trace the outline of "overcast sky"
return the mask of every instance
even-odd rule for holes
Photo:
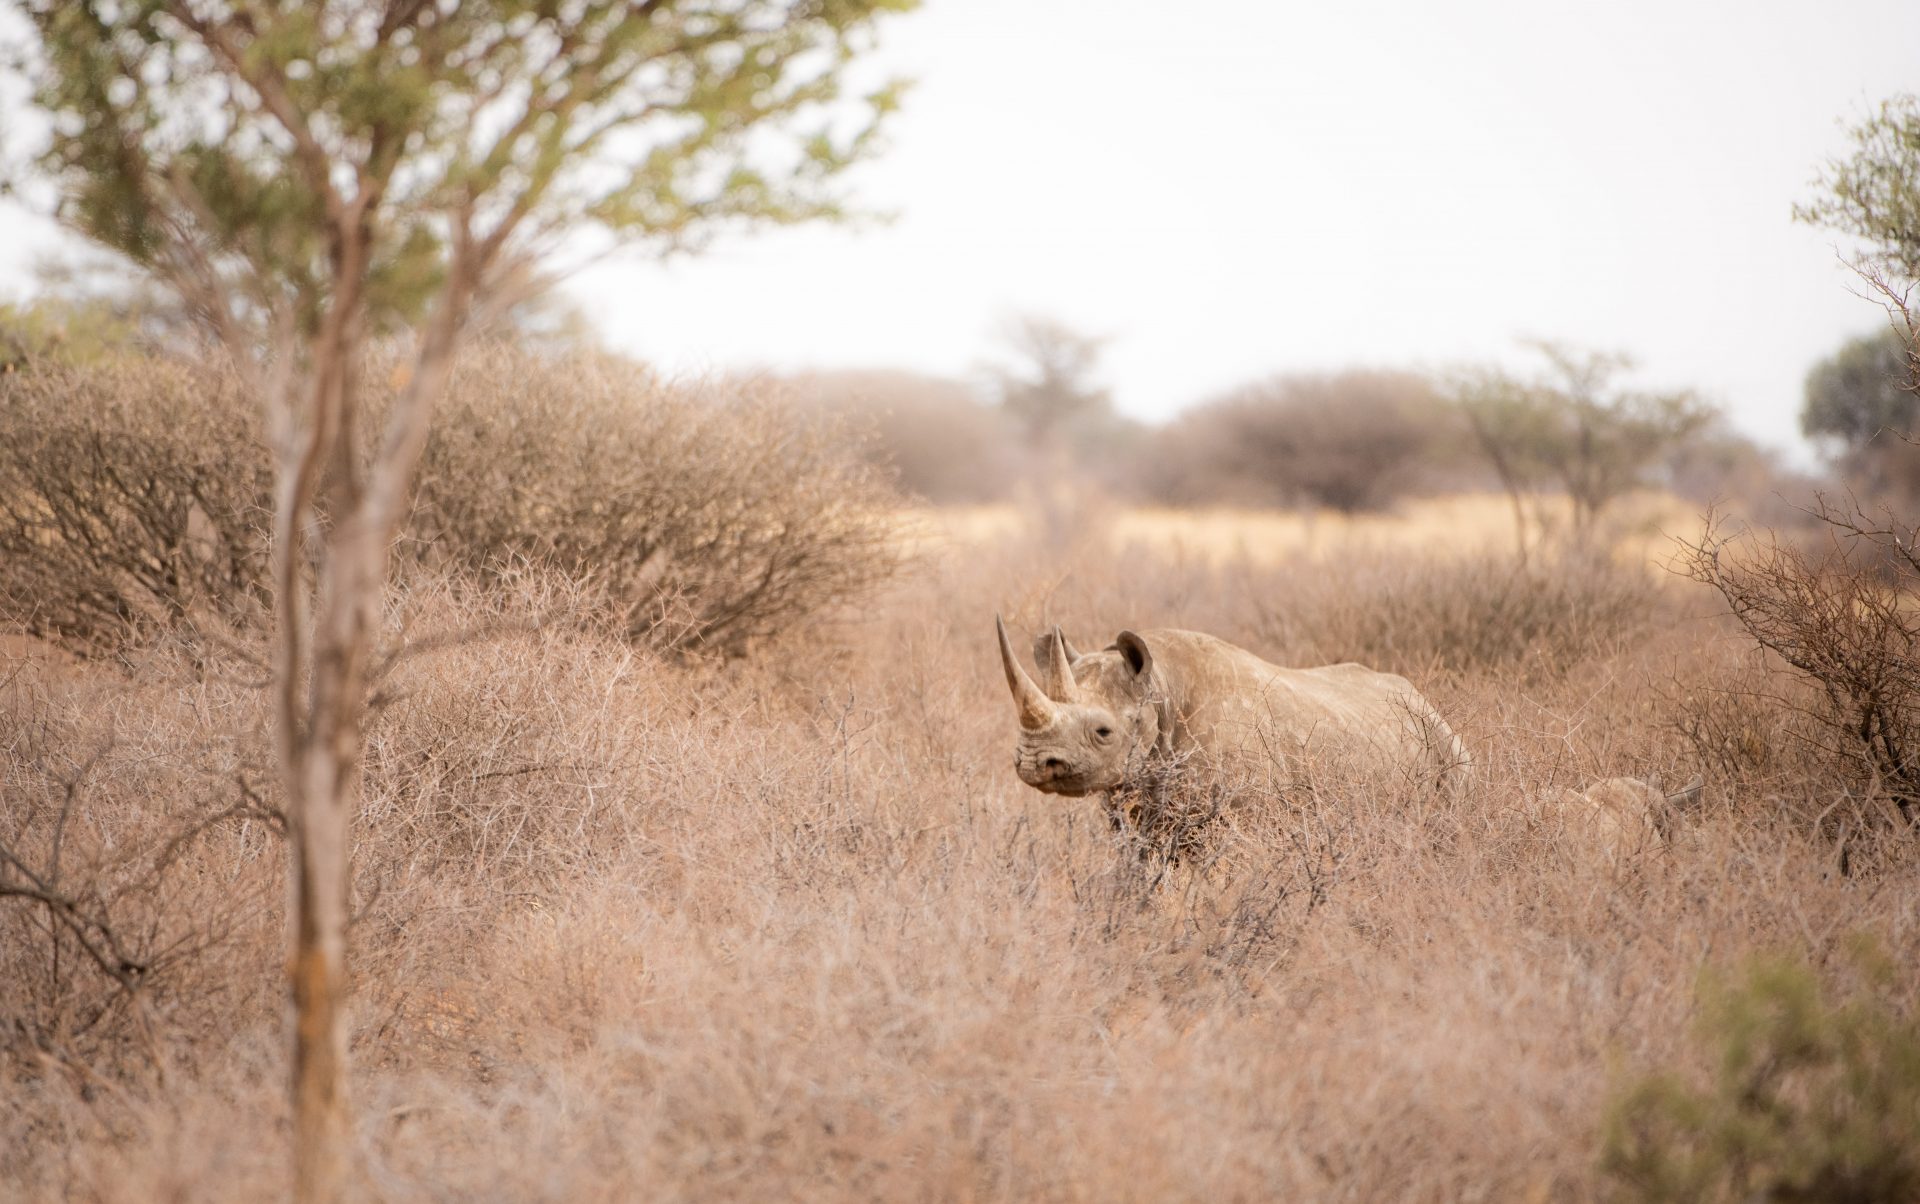
[[[1840,126],[1892,92],[1920,89],[1920,1],[1620,0],[1576,4],[1543,0],[1186,0],[932,0],[888,32],[885,60],[918,79],[883,160],[862,172],[861,196],[900,214],[888,229],[785,231],[727,244],[700,261],[598,268],[577,286],[613,342],[673,367],[892,365],[961,374],[977,366],[1005,313],[1037,310],[1111,339],[1107,375],[1123,410],[1157,419],[1254,375],[1362,364],[1438,367],[1470,359],[1523,359],[1515,340],[1533,335],[1632,352],[1650,382],[1696,385],[1728,406],[1742,428],[1772,444],[1793,445],[1803,373],[1845,337],[1876,328],[1881,311],[1853,295],[1830,236],[1789,219],[1820,163],[1846,147]]]
[[[673,369],[892,366],[963,375],[975,372],[1007,314],[1039,312],[1110,339],[1106,377],[1124,411],[1156,420],[1252,376],[1360,365],[1434,368],[1478,359],[1524,360],[1517,339],[1540,336],[1636,354],[1650,383],[1695,385],[1728,407],[1744,430],[1774,445],[1795,445],[1801,382],[1810,363],[1883,320],[1852,288],[1829,235],[1790,221],[1821,162],[1845,149],[1841,126],[1887,94],[1920,88],[1920,0],[1446,0],[1161,0],[932,0],[888,29],[882,65],[918,79],[883,159],[859,173],[860,198],[899,214],[886,228],[789,230],[726,242],[702,258],[661,266],[635,260],[601,265],[569,286],[616,345]],[[51,233],[15,208],[0,210],[0,292],[19,293],[26,261]]]

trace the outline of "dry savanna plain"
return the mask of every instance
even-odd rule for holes
[[[901,524],[907,560],[875,591],[728,659],[664,651],[573,616],[575,588],[530,569],[478,591],[417,574],[390,597],[391,632],[427,638],[388,666],[370,723],[354,865],[352,1092],[362,1195],[385,1200],[1583,1200],[1605,1198],[1913,1199],[1895,1170],[1875,1188],[1815,1195],[1751,1195],[1804,1134],[1783,1131],[1721,1168],[1711,1139],[1658,1119],[1659,1092],[1710,1091],[1727,1055],[1711,1024],[1761,965],[1814,1017],[1820,991],[1910,1019],[1920,947],[1920,887],[1904,837],[1869,837],[1874,799],[1834,775],[1787,676],[1741,636],[1712,592],[1662,566],[1696,512],[1660,497],[1624,504],[1610,555],[1516,554],[1503,498],[1411,501],[1390,517],[1150,513],[1087,502],[1045,531],[1021,509],[915,512]],[[0,1196],[123,1201],[276,1199],[288,1182],[283,865],[260,669],[244,648],[164,639],[89,659],[20,635],[0,655],[6,839],[54,898],[0,898]],[[1015,719],[992,637],[996,611],[1024,638],[1051,622],[1096,648],[1124,627],[1207,630],[1289,666],[1355,659],[1411,678],[1473,750],[1472,789],[1447,798],[1391,781],[1325,778],[1287,796],[1243,799],[1204,855],[1175,863],[1113,831],[1095,803],[1030,791],[1011,769]],[[1619,774],[1706,790],[1657,834],[1597,843],[1556,792]],[[1914,1136],[1908,1096],[1832,1104],[1867,1151]],[[1819,1060],[1781,1097],[1824,1108]]]

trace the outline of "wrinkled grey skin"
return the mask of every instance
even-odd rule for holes
[[[1284,669],[1210,635],[1174,629],[1123,631],[1101,652],[1080,653],[1056,627],[1034,641],[1041,681],[1031,679],[1015,657],[1003,624],[996,618],[1001,655],[1020,725],[1014,768],[1025,783],[1044,792],[1076,797],[1134,787],[1161,765],[1190,762],[1224,775],[1286,785],[1307,765],[1334,763],[1361,771],[1400,770],[1451,792],[1463,788],[1472,762],[1465,748],[1427,701],[1403,678],[1347,663],[1310,669]]]

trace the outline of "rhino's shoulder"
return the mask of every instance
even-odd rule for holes
[[[1198,666],[1213,663],[1237,663],[1250,660],[1276,668],[1253,653],[1218,637],[1206,633],[1182,629],[1160,628],[1141,632],[1142,637],[1153,650],[1156,660],[1167,658]]]

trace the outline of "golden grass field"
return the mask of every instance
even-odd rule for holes
[[[1694,1036],[1702,974],[1774,950],[1824,970],[1865,933],[1907,968],[1920,963],[1920,878],[1863,850],[1843,877],[1818,817],[1844,801],[1786,711],[1754,699],[1752,654],[1692,584],[1605,563],[1522,573],[1506,557],[1503,501],[1445,499],[1388,519],[1129,512],[1053,547],[989,511],[924,516],[919,556],[878,597],[730,664],[677,663],[576,624],[503,629],[499,619],[564,611],[565,589],[533,578],[480,596],[422,584],[392,599],[396,629],[502,631],[401,665],[372,724],[357,841],[353,1090],[364,1198],[390,1200],[1570,1200],[1635,1197],[1602,1163],[1612,1099],[1649,1069],[1704,1076],[1712,1055]],[[58,958],[40,909],[0,907],[0,1196],[67,1200],[259,1200],[283,1195],[288,1162],[282,1003],[283,853],[269,818],[239,813],[175,848],[170,835],[270,784],[263,694],[245,662],[165,647],[82,665],[19,642],[0,650],[0,727],[10,733],[3,781],[16,831],[62,814],[58,872],[156,967],[131,1002],[92,966]],[[1149,879],[1089,801],[1040,796],[1012,774],[1013,715],[991,637],[997,611],[1024,636],[1049,621],[1095,647],[1121,627],[1186,626],[1211,631],[1286,664],[1355,658],[1411,676],[1475,751],[1474,790],[1448,801],[1377,781],[1325,781],[1311,796],[1264,800],[1220,869]],[[1600,856],[1541,796],[1616,773],[1680,780],[1705,773],[1706,801],[1661,844]]]
[[[1164,557],[1213,565],[1241,562],[1262,566],[1378,554],[1432,556],[1503,554],[1515,548],[1516,522],[1508,499],[1498,494],[1473,493],[1404,500],[1391,511],[1350,515],[1328,510],[1265,511],[1225,508],[1201,509],[1125,506],[1094,516],[1072,509],[1075,520],[1095,519],[1091,525],[1115,551],[1138,546]],[[1665,560],[1673,537],[1696,535],[1700,527],[1700,507],[1669,494],[1645,491],[1622,498],[1608,513],[1608,536],[1621,556]],[[1032,507],[1007,505],[937,508],[911,513],[906,524],[917,540],[933,544],[978,545],[1031,533]],[[1569,514],[1561,499],[1534,500],[1550,524],[1565,525]],[[1529,545],[1539,542],[1539,528],[1529,513]]]

